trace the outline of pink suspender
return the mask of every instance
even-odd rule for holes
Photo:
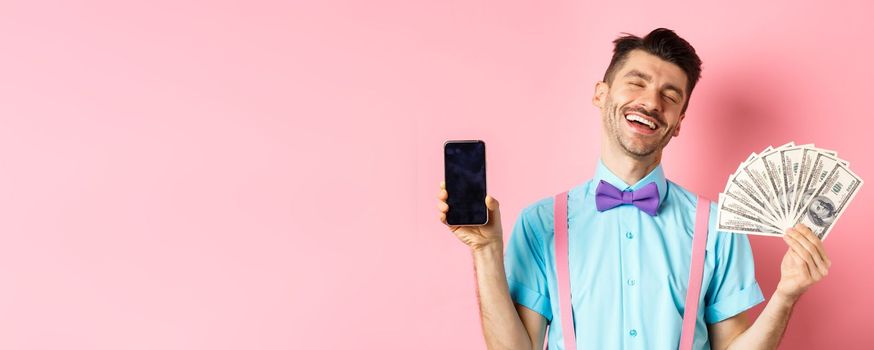
[[[576,350],[576,344],[575,329],[572,317],[571,291],[570,287],[568,249],[568,211],[567,207],[568,196],[568,192],[564,192],[556,196],[554,208],[554,219],[555,233],[554,237],[555,247],[555,253],[558,281],[558,288],[561,324],[564,336],[565,350]]]
[[[567,206],[568,192],[564,192],[555,196],[554,216],[555,236],[554,235],[559,300],[560,316],[566,350],[576,350],[576,339],[572,311],[569,269],[568,246],[568,210]],[[680,350],[688,350],[692,348],[703,274],[704,260],[710,209],[710,201],[699,195],[696,213],[696,218],[689,281],[689,288],[687,292],[680,345]]]
[[[695,325],[697,318],[699,299],[702,283],[706,243],[707,239],[710,208],[710,201],[698,195],[696,213],[696,217],[694,234],[693,239],[693,249],[690,264],[689,288],[687,292],[680,345],[679,349],[684,350],[688,350],[692,349]]]

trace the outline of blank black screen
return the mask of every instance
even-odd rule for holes
[[[448,193],[447,203],[450,207],[447,216],[447,223],[451,225],[479,225],[487,223],[487,209],[485,203],[486,192],[485,145],[483,141],[448,141],[444,147],[444,157],[446,189]]]

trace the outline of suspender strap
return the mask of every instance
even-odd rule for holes
[[[559,304],[561,328],[563,332],[564,350],[576,350],[576,340],[572,310],[571,297],[568,250],[568,192],[563,192],[555,196],[554,213],[554,237]],[[693,247],[689,280],[689,287],[687,292],[680,345],[680,350],[690,350],[693,344],[695,324],[697,319],[700,292],[702,285],[705,251],[708,231],[710,212],[710,201],[699,195],[697,202],[695,228],[693,239]]]
[[[688,350],[692,349],[693,342],[698,311],[700,293],[702,286],[702,281],[705,258],[705,251],[707,239],[710,213],[710,201],[698,195],[696,214],[695,229],[693,239],[693,249],[690,264],[691,266],[683,320],[683,324],[680,345],[680,350]]]
[[[554,207],[554,224],[555,232],[554,237],[559,301],[561,325],[565,347],[566,350],[576,350],[575,333],[575,329],[573,321],[572,311],[569,268],[568,253],[568,191],[556,195]]]

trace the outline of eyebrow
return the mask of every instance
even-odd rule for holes
[[[652,82],[652,76],[648,74],[642,72],[634,69],[624,75],[624,77],[636,77],[642,79],[647,82]],[[678,93],[682,97],[686,96],[685,95],[684,91],[680,88],[668,82],[665,86],[665,90],[673,90]]]

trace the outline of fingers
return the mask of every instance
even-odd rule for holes
[[[789,249],[789,253],[795,261],[796,263],[801,264],[805,267],[801,269],[805,272],[804,273],[809,277],[812,277],[810,266],[804,262],[804,259],[796,253],[794,249]]]
[[[437,207],[440,212],[445,214],[448,210],[448,203],[447,205],[446,201],[448,198],[448,194],[446,190],[445,189],[445,181],[441,181],[440,185],[441,189],[438,193],[438,202]]]
[[[439,218],[442,223],[450,227],[453,232],[456,230],[452,226],[448,225],[446,217],[446,213],[448,212],[449,207],[446,201],[448,197],[448,193],[445,189],[445,181],[440,181],[440,190],[438,193],[438,200],[437,207],[440,212]]]
[[[795,226],[796,231],[800,232],[804,238],[814,246],[824,262],[825,262],[826,268],[830,267],[831,262],[826,253],[822,242],[820,238],[813,233],[808,227],[800,223]]]
[[[828,270],[831,264],[830,260],[826,256],[824,248],[820,239],[807,227],[802,224],[797,224],[792,233],[791,233],[796,240],[811,254],[815,262],[820,273],[823,277],[828,274]]]
[[[440,213],[440,220],[454,231],[459,227],[457,226],[452,226],[447,224],[446,219],[446,215],[449,210],[449,206],[447,202],[448,197],[448,193],[445,188],[445,181],[440,181],[440,190],[438,193],[438,199],[437,208]],[[489,212],[490,220],[489,218],[490,223],[500,222],[499,206],[499,202],[488,194],[485,199],[485,203]]]
[[[450,231],[454,233],[458,230],[460,226],[454,225],[450,225],[447,223],[447,219],[446,215],[449,209],[449,205],[445,202],[448,198],[448,194],[445,188],[445,181],[441,181],[440,186],[441,190],[438,194],[438,200],[437,207],[440,212],[439,218],[441,222],[445,225],[449,227]]]
[[[786,235],[784,238],[789,245],[791,250],[798,256],[800,260],[804,261],[812,278],[817,281],[827,274],[827,268],[825,268],[824,263],[818,256],[818,254],[811,253],[809,249],[805,247],[805,243],[796,238],[791,235]],[[797,233],[793,234],[797,236]]]
[[[784,239],[797,256],[805,262],[812,278],[818,280],[827,275],[828,269],[825,263],[820,256],[814,245],[801,236],[803,235],[794,228],[787,230]]]
[[[446,215],[445,213],[441,213],[440,217],[440,221],[447,226],[448,226],[451,232],[455,233],[455,231],[461,226],[453,225],[449,225],[446,220]]]

